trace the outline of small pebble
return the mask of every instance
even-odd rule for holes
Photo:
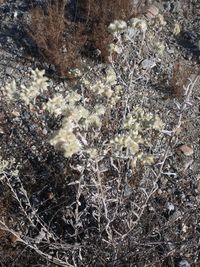
[[[5,133],[2,127],[0,127],[0,134],[4,134]]]
[[[178,153],[180,151],[181,152],[186,156],[191,156],[194,152],[192,148],[186,145],[182,145],[177,148]]]
[[[154,60],[146,59],[142,61],[141,65],[143,69],[150,69],[156,66],[156,64]]]
[[[45,127],[42,131],[43,134],[46,135],[47,135],[48,132],[46,128]]]
[[[167,205],[167,209],[170,211],[174,211],[175,209],[174,205],[173,204],[168,202]]]
[[[155,6],[153,5],[149,7],[147,11],[146,16],[151,19],[156,17],[159,13],[159,9]]]
[[[187,260],[181,260],[179,263],[179,267],[190,267],[191,266],[188,262]]]
[[[12,115],[16,117],[19,117],[20,115],[20,113],[19,112],[14,110],[13,112],[12,110]]]
[[[13,71],[13,68],[7,67],[6,70],[6,75],[12,75]]]

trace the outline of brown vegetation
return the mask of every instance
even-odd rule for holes
[[[81,47],[85,42],[85,38],[83,34],[83,26],[79,23],[75,24],[70,22],[66,20],[65,15],[65,4],[63,0],[60,0],[55,3],[51,1],[48,1],[47,6],[47,11],[37,7],[32,9],[31,16],[31,24],[28,30],[28,32],[37,45],[40,55],[41,59],[42,58],[49,63],[54,65],[59,76],[64,76],[69,77],[69,73],[70,69],[77,67],[79,64],[80,58],[79,54]]]
[[[55,66],[56,72],[59,76],[70,78],[70,70],[77,67],[80,68],[81,57],[80,52],[85,45],[85,50],[96,49],[100,51],[102,61],[107,62],[109,54],[109,44],[113,41],[113,37],[107,30],[107,28],[112,21],[118,19],[126,21],[138,13],[141,5],[145,2],[140,0],[140,4],[134,6],[131,0],[119,0],[115,1],[111,0],[101,0],[97,2],[96,0],[87,0],[77,1],[73,22],[70,20],[66,10],[67,6],[64,0],[55,1],[47,0],[47,6],[45,10],[40,7],[33,8],[31,12],[31,23],[28,29],[28,33],[37,45],[41,59]],[[90,54],[90,50],[86,54]]]
[[[85,0],[81,1],[78,1],[77,8],[77,16],[83,18],[85,17],[87,25],[89,25],[88,35],[88,43],[101,51],[101,60],[107,62],[109,54],[109,45],[113,40],[113,36],[109,33],[107,29],[110,23],[115,20],[124,20],[126,21],[137,14],[139,9],[139,5],[134,7],[133,1],[129,0],[119,0],[115,1],[111,0],[106,0],[108,1],[102,0],[98,1],[92,0]]]

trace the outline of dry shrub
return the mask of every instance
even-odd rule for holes
[[[101,51],[101,59],[106,62],[108,61],[109,51],[109,45],[113,40],[113,36],[109,33],[107,29],[110,23],[115,20],[124,20],[126,21],[136,14],[137,8],[134,8],[133,1],[131,0],[99,0],[100,1],[92,0],[79,0],[77,6],[77,17],[82,19],[85,17],[85,21],[89,27],[88,35],[88,43]]]
[[[74,24],[69,21],[65,18],[65,7],[66,5],[64,0],[59,0],[55,2],[48,0],[47,5],[46,11],[40,7],[33,8],[31,12],[31,24],[28,28],[28,32],[29,34],[37,45],[41,58],[42,58],[49,63],[54,65],[56,69],[58,75],[70,78],[69,70],[75,68],[80,65],[80,50],[85,41],[85,38],[83,33],[84,29],[83,25],[79,23]]]
[[[68,4],[63,0],[51,1],[53,0],[46,0],[46,8],[39,7],[33,8],[31,12],[31,23],[28,29],[28,33],[37,45],[41,59],[55,66],[56,72],[60,77],[72,78],[70,70],[81,67],[81,52],[84,46],[86,53],[91,58],[91,50],[98,49],[101,53],[101,60],[108,63],[109,53],[109,46],[113,41],[113,37],[107,30],[110,23],[115,20],[124,20],[126,21],[137,14],[144,1],[139,1],[138,6],[134,5],[132,0],[98,0],[77,0],[76,4],[74,17],[73,21],[70,21],[69,16]]]

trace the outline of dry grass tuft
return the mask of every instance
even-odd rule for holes
[[[65,1],[61,0],[54,2],[49,0],[47,3],[47,9],[45,10],[39,7],[33,8],[31,12],[31,24],[28,29],[29,34],[37,45],[41,58],[49,63],[54,65],[56,69],[58,75],[70,78],[69,71],[74,68],[78,67],[80,64],[80,50],[85,41],[85,38],[83,33],[84,29],[83,25],[79,23],[74,24],[68,21],[65,17],[65,8],[66,6]]]

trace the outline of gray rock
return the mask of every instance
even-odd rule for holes
[[[154,59],[146,59],[142,61],[141,65],[143,69],[150,69],[156,66],[156,63]]]
[[[179,263],[179,267],[190,267],[191,266],[188,262],[187,260],[181,260]]]

